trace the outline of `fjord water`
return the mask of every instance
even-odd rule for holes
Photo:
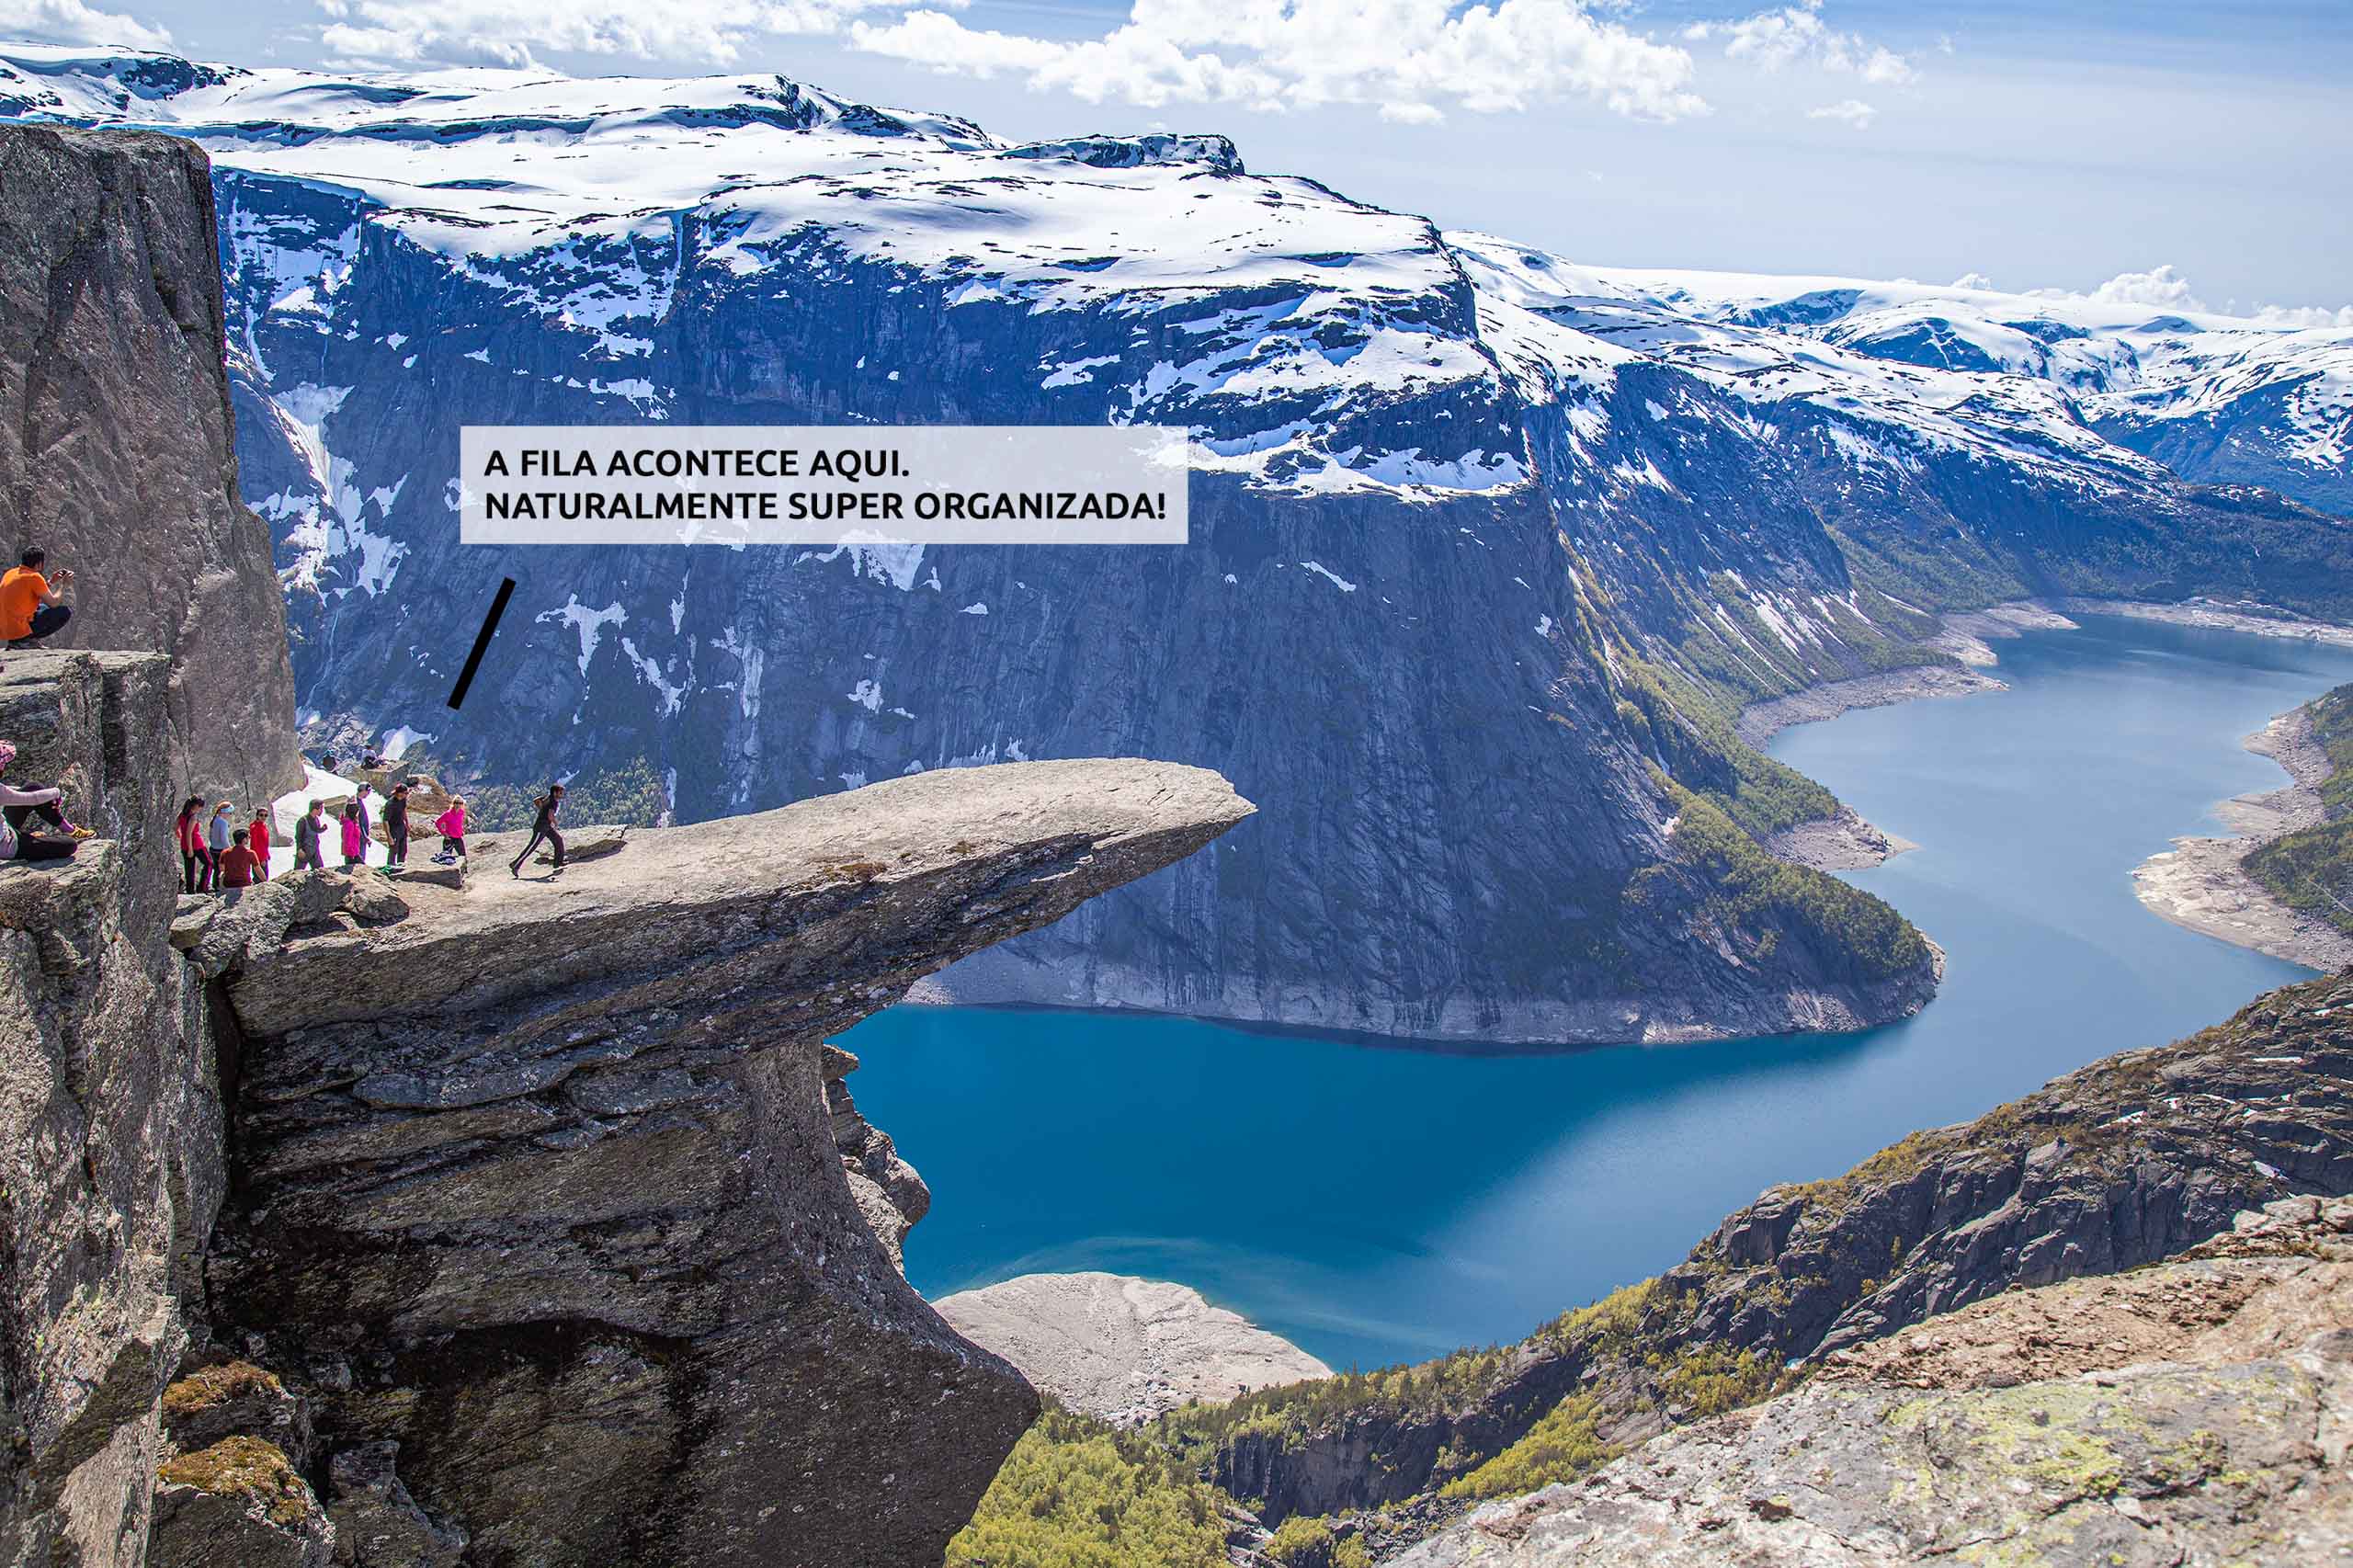
[[[1774,1182],[1826,1176],[1913,1130],[1963,1119],[2109,1052],[2182,1037],[2304,971],[2170,926],[2138,904],[2129,873],[2177,835],[2215,831],[2214,801],[2284,781],[2276,765],[2240,749],[2243,734],[2353,674],[2353,651],[2113,618],[2084,618],[2081,631],[2035,633],[1997,645],[2007,691],[1862,710],[1783,733],[1774,754],[1829,786],[1877,824],[1922,846],[1850,880],[1889,899],[1948,949],[1943,991],[1918,1017],[1866,1033],[1529,1054],[1478,1053],[1248,1032],[1179,1018],[1102,1013],[892,1008],[843,1039],[867,1063],[853,1084],[861,1107],[928,1179],[936,1205],[907,1242],[909,1278],[931,1297],[1030,1271],[1098,1269],[1180,1280],[1336,1365],[1374,1365],[1519,1336],[1546,1318],[1676,1263],[1721,1217]]]

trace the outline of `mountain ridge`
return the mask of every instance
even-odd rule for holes
[[[1745,747],[1729,721],[1747,701],[1879,669],[1935,662],[1938,615],[2043,593],[2253,596],[2332,613],[2352,554],[2340,524],[2264,491],[2198,488],[2087,427],[2054,383],[1925,368],[1569,280],[1299,177],[1250,176],[1220,138],[1084,138],[1010,148],[958,119],[868,108],[777,78],[562,81],[479,72],[361,80],[0,49],[0,109],[176,127],[213,155],[244,486],[277,532],[304,731],[317,744],[403,751],[454,779],[653,778],[677,821],[746,812],[892,775],[1003,758],[1141,753],[1219,767],[1267,810],[1213,855],[1121,892],[941,983],[963,998],[1127,1006],[1357,1032],[1554,1042],[1852,1028],[1915,1009],[1934,985],[1924,948],[1854,945],[1876,900],[1677,846],[1683,789],[1756,838],[1836,811],[1835,799]],[[1180,552],[843,543],[828,551],[465,550],[449,507],[458,423],[1100,423],[1183,424],[1193,433],[1193,546]],[[520,585],[463,714],[442,701],[494,581]]]

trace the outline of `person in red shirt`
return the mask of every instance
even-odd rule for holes
[[[222,889],[236,889],[247,887],[264,879],[256,874],[256,856],[248,846],[249,835],[245,828],[233,831],[232,846],[222,855],[220,860],[220,881]]]
[[[254,811],[253,818],[248,829],[248,846],[254,852],[256,861],[256,881],[267,881],[271,839],[267,809],[256,806]]]
[[[46,638],[63,629],[73,613],[63,602],[63,589],[72,584],[74,575],[69,571],[59,571],[53,584],[43,573],[45,551],[35,546],[23,551],[19,565],[0,575],[0,643],[14,645]]]
[[[211,860],[204,841],[203,797],[192,796],[186,800],[176,824],[176,837],[183,861],[184,872],[184,892],[196,893],[212,891]]]

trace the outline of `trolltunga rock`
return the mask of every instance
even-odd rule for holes
[[[222,1335],[248,1334],[260,1359],[314,1391],[326,1451],[392,1441],[413,1501],[470,1539],[469,1560],[485,1564],[935,1565],[1038,1404],[1013,1367],[958,1337],[907,1286],[853,1192],[825,1088],[823,1038],[897,999],[915,978],[1191,853],[1252,812],[1215,773],[1142,761],[1025,764],[925,774],[755,815],[632,835],[630,852],[578,865],[559,880],[481,878],[466,890],[404,883],[399,915],[376,924],[314,916],[248,934],[222,981],[243,1033],[232,1198],[208,1263]]]

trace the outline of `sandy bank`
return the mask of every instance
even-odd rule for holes
[[[2276,718],[2241,743],[2246,749],[2279,763],[2291,780],[2284,788],[2236,797],[2219,805],[2217,813],[2234,833],[2227,837],[2177,836],[2173,849],[2153,856],[2133,871],[2136,894],[2152,912],[2187,928],[2317,970],[2331,971],[2353,961],[2353,938],[2316,915],[2284,904],[2243,869],[2245,855],[2279,837],[2321,823],[2325,819],[2318,790],[2333,771],[2327,756],[2313,738],[2302,708]],[[2322,628],[2341,634],[2325,641],[2353,639],[2340,629]]]
[[[1255,1389],[1329,1377],[1325,1363],[1182,1285],[1097,1272],[1025,1275],[993,1286],[942,1297],[933,1306],[961,1334],[1014,1364],[1032,1384],[1069,1407],[1120,1425],[1136,1426],[1188,1402],[1221,1403]]]

